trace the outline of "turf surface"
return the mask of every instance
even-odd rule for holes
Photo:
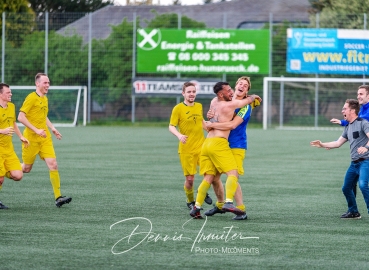
[[[177,156],[177,139],[164,127],[78,127],[59,129],[63,135],[62,141],[54,141],[61,178],[61,188],[63,195],[74,197],[71,204],[56,208],[46,165],[38,158],[31,173],[25,174],[21,183],[6,179],[0,194],[0,198],[10,209],[0,211],[0,218],[2,226],[0,239],[1,261],[0,269],[276,269],[367,269],[369,265],[367,250],[369,219],[360,190],[358,194],[358,204],[362,220],[342,220],[338,217],[347,210],[346,202],[341,190],[344,174],[350,162],[348,143],[339,149],[327,151],[310,147],[309,142],[315,139],[330,141],[338,138],[341,131],[294,131],[250,129],[248,133],[249,147],[244,165],[246,174],[240,178],[249,219],[244,221],[232,221],[233,214],[216,215],[205,220],[191,220],[185,202],[183,187],[184,180]],[[15,139],[15,147],[19,154],[20,143]],[[196,188],[202,179],[198,175],[195,180]],[[204,204],[204,211],[212,207]],[[211,198],[215,199],[214,193],[210,191]]]

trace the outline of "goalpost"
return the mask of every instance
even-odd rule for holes
[[[347,98],[357,99],[357,90],[360,85],[369,84],[369,79],[363,78],[350,79],[348,78],[322,78],[280,77],[265,77],[263,80],[263,129],[273,128],[282,129],[308,129],[312,130],[325,129],[337,129],[342,128],[335,124],[329,123],[331,118],[343,119],[341,112],[342,106]]]
[[[87,86],[50,86],[49,91],[47,95],[48,99],[48,106],[49,108],[48,117],[55,127],[75,127],[81,120],[83,126],[86,126],[87,112]],[[29,93],[35,91],[35,86],[11,86],[12,94],[12,103],[14,103],[16,107],[16,112],[19,112],[24,100]],[[80,106],[82,95],[83,97],[82,107]]]

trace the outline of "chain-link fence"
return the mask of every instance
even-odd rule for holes
[[[252,93],[263,95],[263,77],[267,76],[280,77],[313,77],[317,75],[289,74],[286,70],[286,51],[287,45],[286,28],[331,28],[366,29],[368,24],[367,14],[329,14],[324,16],[311,15],[309,22],[295,21],[273,21],[272,16],[269,22],[256,25],[261,29],[269,29],[271,34],[270,69],[269,74],[209,74],[205,76],[197,74],[137,74],[132,61],[134,53],[134,32],[142,25],[145,18],[137,18],[135,23],[121,17],[121,24],[109,25],[109,16],[98,16],[94,14],[71,13],[55,14],[40,14],[35,17],[29,14],[9,13],[2,13],[2,38],[1,71],[2,81],[14,86],[33,85],[35,73],[42,72],[49,74],[52,85],[83,85],[88,86],[89,93],[88,106],[88,122],[100,119],[113,121],[132,120],[132,107],[137,121],[168,121],[172,108],[179,101],[178,96],[168,96],[168,95],[132,98],[132,78],[149,76],[170,80],[178,77],[191,79],[207,77],[226,80],[233,86],[239,76],[250,75],[252,82]],[[148,27],[163,28],[176,28],[180,21],[182,28],[206,28],[205,24],[193,20],[189,22],[186,12],[179,14],[173,14],[166,16],[158,16],[154,19],[155,23],[145,22]],[[262,110],[255,110],[251,122],[262,122]],[[204,110],[208,109],[210,98],[196,100],[204,104]],[[347,89],[352,91],[352,97],[356,97],[356,89]],[[247,15],[243,27],[247,27]],[[95,26],[104,24],[105,28]],[[78,26],[80,31],[75,31]],[[358,78],[363,76],[354,76]]]

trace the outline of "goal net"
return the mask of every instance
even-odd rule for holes
[[[47,95],[48,99],[48,106],[49,108],[48,117],[55,127],[73,127],[79,124],[86,125],[87,109],[87,87],[83,86],[50,86],[49,91]],[[14,103],[16,107],[16,114],[18,113],[27,95],[35,90],[35,86],[11,86],[12,94],[12,103]],[[82,96],[84,101],[81,103]]]
[[[343,119],[341,112],[342,106],[347,98],[357,99],[357,90],[360,85],[369,84],[369,79],[361,78],[354,79],[342,78],[303,78],[281,77],[265,77],[263,81],[263,129],[277,128],[278,129],[337,129],[342,128],[336,124],[332,124],[329,120],[333,118]]]

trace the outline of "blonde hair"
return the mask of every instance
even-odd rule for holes
[[[239,81],[244,80],[246,80],[248,82],[249,86],[247,91],[249,91],[251,88],[251,84],[250,77],[244,76],[241,77],[237,80],[236,85],[237,85]]]

